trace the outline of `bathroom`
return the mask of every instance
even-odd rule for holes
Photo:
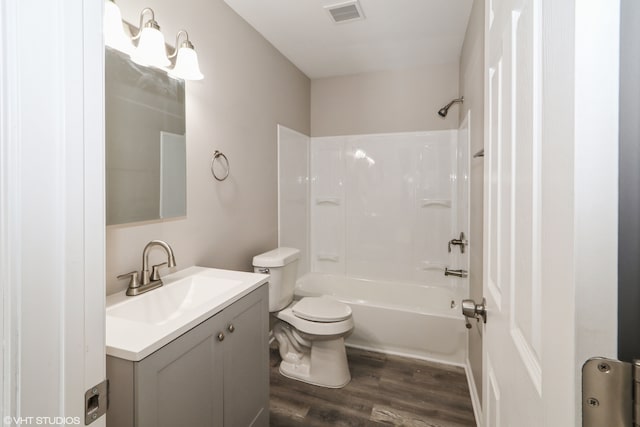
[[[398,43],[425,25],[424,19],[411,18],[436,9],[426,27],[433,27],[406,44],[416,50],[395,61],[379,60],[361,66],[354,61],[318,66],[336,61],[335,57],[300,57],[314,79],[303,73],[232,9],[243,2],[194,2],[187,8],[176,8],[172,2],[154,2],[152,9],[168,44],[175,44],[172,37],[183,27],[194,45],[204,79],[185,83],[186,118],[187,214],[170,219],[107,226],[107,295],[124,289],[128,282],[115,277],[138,268],[141,251],[150,240],[158,239],[171,244],[179,268],[193,265],[247,271],[255,256],[281,245],[301,249],[299,275],[310,271],[309,236],[327,234],[327,230],[295,230],[309,213],[296,217],[295,206],[282,204],[298,195],[285,193],[286,180],[310,182],[308,170],[298,174],[295,165],[310,164],[309,147],[327,147],[340,141],[318,141],[324,137],[371,135],[375,139],[358,144],[387,168],[384,179],[392,181],[374,202],[370,188],[357,190],[380,214],[398,186],[395,181],[406,175],[422,183],[402,191],[415,192],[421,201],[442,200],[449,205],[430,205],[414,211],[412,198],[399,200],[396,210],[408,214],[371,225],[382,228],[408,223],[379,240],[393,242],[399,233],[418,236],[407,243],[396,243],[375,256],[389,256],[401,253],[406,260],[392,260],[388,272],[351,276],[400,282],[378,291],[366,285],[353,297],[378,304],[405,287],[410,293],[398,299],[400,306],[411,306],[423,298],[426,306],[417,310],[378,312],[353,306],[355,327],[347,344],[400,355],[454,364],[473,373],[467,354],[467,338],[480,339],[475,320],[468,335],[459,305],[469,294],[468,280],[444,276],[444,268],[470,270],[470,280],[480,284],[482,269],[481,245],[482,158],[469,159],[468,153],[482,150],[482,38],[483,2],[468,0],[454,6],[439,1],[429,5],[407,2],[414,10],[406,10],[393,17],[381,3],[361,4],[366,19],[334,24],[323,7],[335,3],[324,1],[290,13],[311,16],[308,20],[325,32],[353,31],[331,41],[335,44],[367,34],[367,26],[399,21],[410,27],[392,41]],[[470,164],[476,192],[474,222],[469,230],[466,213],[460,213],[460,228],[456,232],[457,204],[469,205],[463,196],[452,202],[456,178],[465,183]],[[217,182],[210,173],[211,157],[217,149],[229,160],[229,177]],[[148,5],[140,1],[118,1],[124,21],[138,24],[139,14]],[[447,31],[447,48],[441,47],[442,58],[418,60],[435,56],[422,46],[432,34]],[[469,243],[463,256],[457,246],[448,254],[446,244],[463,230]],[[458,145],[458,128],[462,121],[473,134]],[[445,118],[437,113],[442,106],[464,95],[464,102],[451,105]],[[150,265],[164,261],[163,251],[150,251]],[[394,330],[404,325],[406,336],[398,341]],[[367,336],[386,333],[372,347]],[[463,147],[465,151],[460,173],[455,169]],[[384,32],[386,37],[401,30],[396,24]],[[481,359],[475,359],[475,374],[481,377]],[[363,258],[360,270],[376,268]],[[378,157],[387,150],[398,154],[389,154],[389,163]],[[286,162],[294,168],[295,176],[286,176]],[[371,39],[369,47],[373,53],[380,39]],[[391,58],[393,48],[376,55]],[[369,243],[364,235],[356,252]],[[269,10],[253,10],[255,15],[267,15]],[[381,178],[360,176],[353,179],[377,180]],[[412,216],[420,216],[415,225],[410,225]],[[279,7],[293,7],[297,2],[288,2]],[[282,28],[284,23],[275,21],[270,25]],[[431,290],[434,295],[411,293]],[[369,227],[358,232],[373,235]],[[227,166],[217,159],[214,167]],[[419,166],[412,159],[424,158]],[[328,193],[309,197],[336,196]],[[304,184],[292,192],[306,190]],[[310,199],[303,202],[311,210]]]
[[[277,202],[297,196],[283,193],[284,181],[298,177],[280,176],[280,190],[278,172],[283,173],[286,160],[292,165],[310,163],[306,155],[283,157],[283,153],[295,153],[316,141],[296,141],[285,147],[286,131],[292,139],[297,133],[315,138],[345,135],[391,134],[396,140],[380,140],[377,156],[386,149],[404,153],[389,166],[392,180],[410,173],[417,181],[422,172],[423,187],[406,191],[424,192],[420,198],[449,199],[449,207],[437,205],[415,213],[436,219],[416,224],[416,235],[423,234],[434,243],[426,246],[416,239],[409,244],[439,254],[430,260],[436,269],[413,273],[416,254],[391,267],[397,281],[423,285],[440,284],[434,291],[452,291],[437,297],[444,318],[432,317],[430,326],[427,308],[412,320],[408,313],[398,312],[399,319],[388,318],[389,325],[405,323],[418,336],[425,330],[422,340],[443,348],[440,354],[427,348],[413,350],[410,336],[394,348],[393,334],[378,338],[377,350],[451,363],[472,370],[466,356],[467,334],[458,303],[469,294],[467,280],[444,277],[444,264],[448,262],[447,243],[462,231],[469,235],[468,225],[454,233],[457,203],[451,204],[456,171],[452,169],[458,150],[458,127],[473,108],[466,128],[475,131],[469,149],[474,153],[481,149],[482,109],[481,60],[483,3],[467,1],[442,12],[452,21],[446,25],[452,41],[445,57],[432,61],[397,60],[400,65],[389,67],[381,60],[363,68],[351,63],[338,64],[319,78],[309,78],[271,45],[224,1],[203,3],[175,12],[172,2],[157,2],[151,7],[167,41],[184,26],[195,46],[204,80],[186,81],[187,214],[173,219],[107,226],[107,294],[122,290],[128,282],[116,279],[117,275],[138,269],[141,250],[153,238],[168,242],[174,250],[178,267],[196,265],[246,271],[253,257],[279,245],[301,248],[300,272],[309,271],[308,242],[300,235],[287,242],[298,218],[285,219],[287,208]],[[365,25],[390,11],[374,3],[366,20],[337,24],[324,20],[328,13],[321,7],[332,2],[323,2],[297,14],[315,14],[323,31],[333,31],[349,25]],[[353,314],[356,327],[349,342],[367,346],[366,336],[392,326],[375,327],[361,310]],[[230,165],[229,177],[221,182],[212,178],[210,168],[213,151],[223,152]],[[125,21],[136,23],[145,2],[117,2]],[[471,271],[471,280],[481,283],[481,257],[474,253],[480,246],[468,245],[466,255],[475,256],[475,271],[465,265],[446,265]],[[431,10],[424,5],[393,18],[398,23]],[[471,163],[477,189],[482,185],[482,157]],[[453,104],[445,118],[437,114],[439,108],[464,94],[466,102]],[[399,170],[413,158],[425,157],[421,170]],[[482,215],[476,215],[472,231],[481,243]],[[162,251],[151,253],[150,265],[163,261]],[[400,304],[429,296],[408,294]],[[404,246],[385,249],[388,254],[408,250]],[[190,10],[208,11],[195,20]],[[409,24],[421,29],[424,21],[415,19]],[[381,291],[383,300],[394,292],[393,288]],[[477,376],[481,376],[481,359],[475,360]],[[380,319],[390,315],[382,312],[369,315]],[[404,210],[414,202],[409,200],[397,209]],[[356,297],[367,300],[366,288]],[[471,15],[471,33],[464,35]],[[439,153],[432,160],[426,158],[434,150]],[[437,179],[439,188],[427,194]],[[433,16],[430,26],[443,19]],[[465,185],[466,169],[459,180]],[[481,201],[481,192],[477,192],[475,203]],[[455,246],[451,256],[461,253]],[[395,232],[412,233],[411,228]],[[378,201],[390,200],[391,193]],[[310,235],[310,229],[297,234]]]
[[[77,190],[74,183],[83,183],[89,190],[104,182],[99,164],[104,155],[90,147],[81,152],[65,145],[65,138],[81,138],[76,129],[85,129],[85,138],[101,134],[100,118],[86,124],[103,112],[88,89],[86,93],[74,92],[74,80],[83,80],[88,87],[100,87],[101,63],[77,43],[71,43],[62,60],[57,60],[54,52],[40,52],[37,59],[25,54],[20,61],[53,64],[50,79],[61,84],[51,86],[37,97],[23,85],[14,85],[33,97],[32,109],[41,102],[53,111],[65,111],[65,124],[24,127],[23,133],[41,141],[52,135],[52,145],[24,144],[22,162],[33,152],[39,177],[54,177],[47,184],[20,176],[21,191],[35,196],[33,206],[20,205],[26,213],[33,207],[33,215],[23,218],[20,229],[29,242],[17,244],[17,238],[4,240],[3,255],[23,247],[21,262],[3,256],[2,278],[15,279],[15,271],[21,271],[23,281],[43,282],[51,272],[51,286],[45,289],[27,285],[18,292],[6,292],[4,324],[8,327],[19,318],[36,313],[43,319],[57,319],[31,329],[29,321],[19,336],[11,336],[4,373],[6,397],[3,414],[56,416],[77,413],[77,409],[61,410],[65,403],[28,400],[38,388],[64,390],[64,394],[86,389],[103,378],[104,364],[93,356],[101,349],[101,335],[85,335],[79,325],[104,325],[89,307],[99,307],[106,297],[127,289],[127,282],[116,277],[139,268],[144,247],[154,239],[170,243],[177,265],[171,272],[161,267],[161,276],[193,265],[246,272],[251,271],[253,257],[279,246],[284,228],[279,221],[278,154],[278,125],[312,138],[391,134],[405,136],[449,131],[468,138],[467,152],[469,197],[466,264],[441,266],[469,271],[467,281],[447,277],[462,294],[453,299],[454,319],[464,337],[453,362],[428,354],[414,357],[454,364],[465,371],[475,415],[480,418],[485,390],[481,341],[482,321],[471,320],[468,332],[459,311],[461,295],[480,302],[483,296],[483,202],[484,158],[473,156],[483,149],[485,114],[484,48],[485,2],[478,0],[459,2],[464,14],[452,43],[458,48],[448,60],[369,71],[346,70],[320,77],[306,75],[230,7],[226,1],[193,1],[186,5],[164,0],[147,4],[141,1],[118,0],[124,21],[137,25],[141,9],[151,6],[169,45],[174,45],[173,36],[184,27],[196,49],[204,80],[185,82],[186,117],[187,214],[176,218],[115,225],[97,230],[104,204],[100,192]],[[74,22],[95,22],[102,12],[70,2],[66,6],[42,4],[32,23],[40,28],[49,28],[61,44],[81,35],[90,47],[101,37]],[[85,375],[74,384],[63,375],[38,375],[48,379],[44,385],[9,375],[14,365],[35,366],[40,344],[52,349],[52,363],[63,372],[84,363]],[[220,182],[211,176],[211,157],[217,149],[229,160],[229,178]],[[12,87],[11,75],[19,82],[39,79],[37,68],[24,67],[21,80],[10,72],[3,74],[2,88]],[[19,9],[19,23],[30,11],[11,0],[1,19]],[[50,218],[37,217],[38,203],[56,208]],[[464,95],[464,101],[451,106],[445,118],[438,115],[439,108]],[[93,358],[84,359],[69,347],[82,343]],[[150,251],[149,265],[165,261],[162,251]],[[447,242],[459,237],[450,222],[451,233],[439,246],[446,252]],[[35,36],[21,29],[19,38],[37,45]],[[3,210],[3,226],[14,224],[11,210]],[[357,155],[361,161],[381,161],[370,152]],[[435,20],[434,33],[453,23]],[[5,176],[14,177],[16,172],[2,160]],[[2,201],[14,193],[9,179]],[[335,254],[316,254],[333,263]],[[62,305],[46,305],[41,301],[59,301],[64,296]],[[38,240],[52,240],[55,252]],[[20,269],[31,262],[37,263],[38,269]],[[410,355],[401,350],[386,349],[391,354]],[[458,256],[461,250],[455,244],[451,252]],[[310,267],[311,253],[302,256]],[[11,382],[22,384],[17,394]],[[364,12],[367,17],[367,1],[361,0]],[[50,23],[41,14],[53,17]],[[581,305],[579,313],[589,312]]]

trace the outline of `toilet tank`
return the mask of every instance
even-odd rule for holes
[[[294,248],[281,247],[253,257],[254,272],[259,273],[264,273],[267,268],[270,275],[269,284],[269,312],[275,312],[281,310],[291,303],[293,299],[295,285],[297,277],[297,269],[299,254],[299,250]]]

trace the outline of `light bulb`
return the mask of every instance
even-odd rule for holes
[[[105,0],[104,19],[104,32],[105,44],[108,46],[123,52],[127,54],[131,53],[133,46],[129,38],[124,31],[121,13],[119,7],[113,2],[109,0]]]
[[[178,51],[175,65],[173,69],[169,71],[169,75],[173,77],[181,78],[185,80],[202,80],[204,77],[200,70],[197,55],[194,49],[183,46]]]
[[[165,67],[170,65],[170,61],[167,57],[164,37],[158,29],[151,26],[147,26],[142,29],[139,39],[138,45],[131,55],[131,59],[138,64],[145,66],[152,66],[160,68]]]

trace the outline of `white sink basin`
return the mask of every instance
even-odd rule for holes
[[[267,281],[267,275],[197,267],[192,267],[163,278],[164,286],[133,297],[126,296],[124,291],[107,297],[106,320],[106,334],[107,354],[128,360],[139,361],[185,332],[218,312]]]
[[[196,275],[176,281],[157,290],[161,292],[148,291],[148,293],[140,295],[141,298],[132,297],[125,301],[107,309],[107,315],[127,320],[157,325],[162,325],[185,314],[189,311],[207,303],[223,294],[227,293],[244,282],[237,280],[219,279]]]

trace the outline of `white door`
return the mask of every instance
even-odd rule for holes
[[[617,136],[618,6],[617,1],[487,0],[485,15],[485,140],[484,285],[488,317],[484,332],[483,353],[483,419],[485,427],[542,426],[580,426],[580,367],[589,356],[615,356],[616,317],[617,209]]]
[[[484,294],[487,301],[490,322],[485,326],[483,372],[483,410],[486,427],[542,426],[541,310],[540,251],[540,102],[540,63],[539,40],[533,38],[539,34],[540,16],[540,3],[532,0],[509,0],[501,2],[488,2],[486,16],[485,88],[486,92],[485,167],[485,221]]]
[[[615,4],[603,2],[516,0],[487,0],[485,14],[485,145],[484,290],[488,314],[483,343],[483,415],[484,427],[572,426],[580,424],[580,367],[590,351],[615,352],[616,179],[617,127],[617,81]],[[596,106],[609,108],[606,115]],[[593,37],[590,32],[604,32]]]
[[[2,386],[0,390],[0,415],[3,425],[84,425],[84,392],[105,379],[104,169],[102,1],[66,0],[3,0],[0,4],[0,307],[2,349],[0,357]],[[92,426],[105,426],[105,417],[100,417]]]

